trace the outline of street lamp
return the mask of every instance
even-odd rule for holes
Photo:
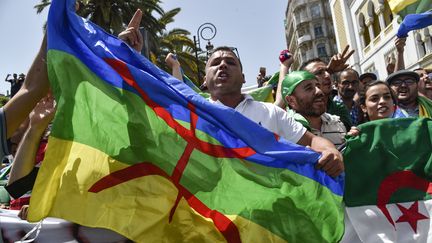
[[[198,27],[197,34],[198,35],[194,36],[193,37],[195,48],[195,54],[197,67],[197,71],[198,83],[201,79],[200,71],[199,64],[200,64],[199,60],[198,55],[203,53],[206,52],[206,61],[208,60],[209,54],[211,50],[213,50],[214,46],[213,45],[210,41],[215,37],[217,30],[215,26],[211,23],[204,23]],[[201,38],[206,41],[207,41],[207,45],[205,46],[206,50],[207,51],[203,51],[200,46],[200,44]]]

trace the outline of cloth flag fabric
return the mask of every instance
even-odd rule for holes
[[[430,219],[432,210],[431,190],[432,186],[432,120],[425,118],[418,119],[412,118],[401,118],[399,119],[387,119],[370,122],[360,126],[361,134],[348,140],[346,149],[344,153],[344,158],[346,169],[346,180],[344,200],[346,207],[347,222],[351,222],[354,230],[347,227],[346,232],[356,232],[361,242],[432,242],[431,223]],[[358,242],[352,239],[347,239],[348,233],[342,242]]]
[[[159,69],[124,43],[87,20],[75,15],[74,0],[53,0],[50,9],[48,23],[48,73],[54,95],[58,105],[45,157],[38,175],[30,202],[29,221],[37,221],[48,216],[62,218],[85,226],[111,229],[137,242],[282,242],[286,241],[337,242],[343,235],[343,212],[341,205],[343,190],[343,177],[334,179],[314,167],[320,155],[307,148],[287,142],[246,118],[231,108],[211,104],[183,83]]]
[[[402,18],[404,18],[409,14],[418,14],[426,12],[432,9],[432,2],[429,0],[388,0],[388,3],[390,8],[393,13],[398,15]]]
[[[431,100],[427,98],[422,96],[418,96],[419,110],[419,116],[421,117],[432,118],[432,102]]]
[[[273,93],[273,89],[277,87],[278,83],[279,76],[279,72],[276,72],[268,81],[264,83],[264,86],[259,88],[248,91],[247,94],[251,95],[254,99],[254,100],[271,103],[274,103]]]
[[[402,22],[398,30],[397,35],[400,39],[408,36],[408,32],[414,30],[423,28],[432,25],[432,12],[430,12],[432,9],[432,1],[428,0],[388,0],[389,6],[393,14],[398,15],[402,18]]]
[[[408,32],[414,30],[421,29],[426,27],[432,25],[432,11],[431,11],[419,14],[410,14],[405,17],[398,30],[397,35],[399,38],[403,38],[408,36]]]

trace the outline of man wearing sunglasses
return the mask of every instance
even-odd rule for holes
[[[420,77],[417,73],[413,71],[404,70],[400,70],[393,73],[387,77],[386,81],[390,86],[396,95],[398,100],[398,104],[404,114],[408,117],[425,117],[432,118],[432,101],[418,94],[418,84]]]

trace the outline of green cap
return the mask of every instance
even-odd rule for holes
[[[294,71],[285,76],[284,80],[282,82],[282,95],[284,99],[285,100],[286,95],[291,95],[299,83],[300,84],[302,81],[316,79],[315,75],[309,72],[305,71]]]

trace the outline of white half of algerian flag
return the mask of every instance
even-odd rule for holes
[[[383,212],[378,206],[374,205],[354,207],[346,207],[345,230],[345,234],[342,242],[346,243],[363,242],[372,243],[377,242],[392,243],[390,242],[407,243],[416,242],[421,243],[432,242],[432,236],[430,214],[432,211],[432,200],[420,201],[401,203],[389,204],[385,205],[390,215],[391,221],[387,218]]]

